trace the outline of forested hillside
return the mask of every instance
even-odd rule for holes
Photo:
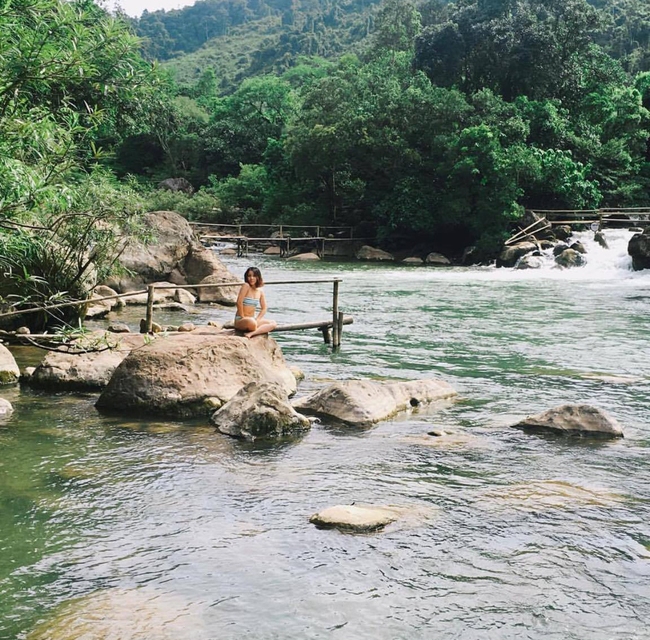
[[[144,38],[144,53],[147,58],[170,62],[166,66],[174,70],[175,76],[179,82],[195,81],[204,69],[213,68],[219,77],[221,87],[227,90],[242,79],[265,72],[280,72],[290,67],[300,55],[328,57],[336,56],[356,46],[372,31],[374,14],[380,0],[199,0],[193,5],[180,10],[168,11],[146,12],[134,23],[137,33]]]
[[[162,175],[161,168],[188,178],[204,196],[213,196],[220,219],[297,222],[304,220],[368,225],[384,238],[415,237],[459,249],[472,242],[489,255],[525,207],[574,208],[647,204],[650,175],[648,143],[650,119],[650,9],[639,0],[462,0],[457,2],[386,0],[379,5],[325,1],[306,3],[196,3],[194,12],[229,8],[219,35],[196,52],[178,57],[177,68],[190,59],[198,76],[192,83],[177,77],[174,123],[163,146],[149,136],[127,139],[118,152],[117,170]],[[222,71],[223,58],[232,59],[238,42],[245,62],[237,77]],[[276,30],[276,38],[248,39],[261,24]],[[178,21],[191,9],[157,16]],[[313,35],[318,57],[303,46]],[[150,154],[153,161],[143,169],[141,159]]]

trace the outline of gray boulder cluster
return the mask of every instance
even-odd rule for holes
[[[572,230],[569,225],[561,225],[554,227],[545,219],[529,211],[522,221],[522,227],[531,231],[517,233],[505,243],[496,261],[496,266],[520,269],[533,269],[540,268],[546,264],[542,252],[552,249],[555,263],[560,268],[582,267],[587,262],[586,255],[587,251],[582,243],[571,240]],[[635,234],[630,240],[628,246],[628,253],[632,257],[633,269],[638,270],[650,268],[650,227],[646,227],[644,231]],[[604,248],[609,248],[604,233],[599,230],[594,232],[594,240]]]
[[[571,242],[572,228],[568,225],[562,225],[554,227],[545,219],[532,212],[528,212],[521,223],[522,229],[531,231],[517,233],[505,243],[496,261],[496,266],[520,269],[534,269],[541,268],[545,263],[542,252],[552,249],[553,254],[556,265],[561,268],[567,268],[583,266],[586,262],[586,250],[583,244],[579,242]],[[606,241],[602,232],[597,232],[595,238],[601,245],[606,246]]]
[[[86,313],[86,317],[102,317],[121,304],[146,304],[146,294],[142,293],[113,300],[101,300],[111,295],[142,291],[152,282],[156,286],[155,303],[191,304],[195,302],[215,302],[226,305],[234,306],[240,280],[227,269],[212,250],[206,248],[199,242],[187,220],[175,212],[160,211],[145,214],[144,223],[154,238],[150,244],[129,243],[121,255],[117,272],[96,288]],[[211,287],[206,285],[219,285],[232,283],[232,287]],[[192,285],[202,285],[194,290],[188,288]]]

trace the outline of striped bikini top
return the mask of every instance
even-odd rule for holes
[[[259,299],[251,297],[244,297],[243,300],[243,306],[245,306],[257,308],[259,305]]]

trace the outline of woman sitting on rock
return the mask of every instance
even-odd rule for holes
[[[246,271],[244,277],[245,282],[240,289],[237,300],[237,310],[234,323],[234,328],[244,333],[245,338],[251,338],[258,335],[268,333],[277,327],[277,323],[264,318],[267,308],[263,287],[263,280],[260,270],[255,267],[249,267]]]

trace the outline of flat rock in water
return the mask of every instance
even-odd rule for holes
[[[325,509],[311,516],[310,523],[323,528],[335,528],[346,531],[363,532],[376,531],[397,520],[400,514],[400,509],[393,507],[366,505],[337,505]]]
[[[533,416],[529,416],[523,420],[510,426],[527,431],[535,431],[550,432],[568,435],[588,436],[604,438],[618,438],[623,437],[623,431],[621,425],[612,417],[604,411],[589,405],[580,405],[566,404],[548,410],[542,413]]]
[[[315,393],[294,402],[293,406],[300,412],[333,418],[349,424],[368,425],[391,417],[400,412],[454,396],[456,392],[449,384],[440,380],[428,379],[412,381],[385,381],[355,380],[336,382]]]

